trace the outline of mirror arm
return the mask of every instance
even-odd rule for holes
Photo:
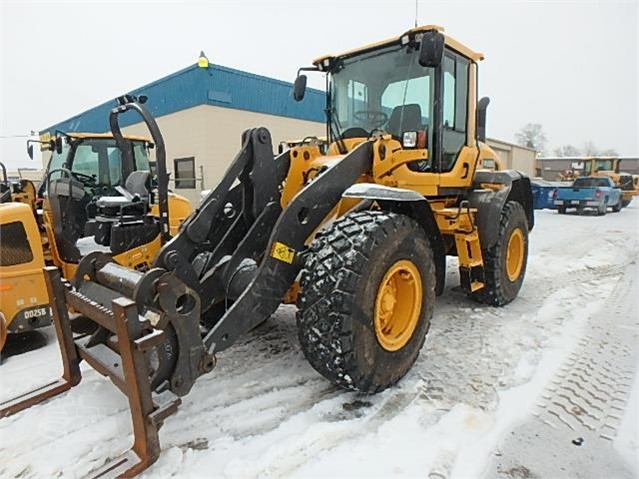
[[[315,71],[320,71],[319,67],[315,66],[310,66],[312,67],[300,67],[297,72],[297,75],[295,76],[299,76],[301,72],[306,71],[310,71],[308,72]]]

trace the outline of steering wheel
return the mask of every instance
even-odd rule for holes
[[[376,128],[381,126],[387,122],[389,117],[386,113],[380,110],[360,110],[353,113],[354,118],[361,122],[365,124],[374,126]]]
[[[71,175],[86,186],[94,186],[97,184],[96,180],[97,179],[92,176],[77,172],[75,172],[71,171]]]
[[[58,172],[63,173],[65,177],[70,178],[74,178],[80,182],[85,186],[91,187],[96,185],[96,179],[92,176],[77,172],[74,172],[69,169],[64,167],[60,167],[49,171],[46,177],[44,182],[48,185],[49,184],[51,175]]]

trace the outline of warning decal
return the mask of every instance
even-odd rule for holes
[[[291,264],[294,259],[296,251],[284,244],[279,242],[275,242],[272,249],[271,254],[272,257],[281,261]]]

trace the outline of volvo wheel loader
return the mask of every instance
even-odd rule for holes
[[[622,201],[621,206],[626,207],[631,203],[633,198],[639,195],[639,175],[633,175],[619,171],[622,158],[614,157],[571,157],[562,159],[572,160],[574,164],[583,164],[583,169],[572,168],[559,174],[559,180],[572,182],[581,175],[586,176],[601,176],[611,178],[615,185],[622,190]]]
[[[633,198],[639,195],[639,175],[633,175],[626,173],[620,171],[621,158],[611,157],[593,157],[584,159],[584,176],[602,176],[611,178],[616,186],[622,190],[622,201],[621,206],[626,207],[631,203]]]
[[[28,140],[27,144],[29,156],[33,159],[33,143],[42,143],[52,152],[43,181],[37,192],[32,181],[9,182],[3,165],[3,180],[0,184],[2,206],[0,210],[0,315],[0,351],[8,331],[21,332],[50,324],[51,319],[48,296],[44,281],[43,266],[50,265],[58,267],[65,278],[72,278],[82,257],[94,251],[108,252],[116,262],[137,269],[148,269],[163,243],[177,232],[179,225],[193,210],[185,198],[167,191],[168,176],[166,172],[164,144],[157,144],[158,185],[152,185],[148,150],[156,145],[146,138],[121,135],[120,145],[113,134],[81,133],[59,134],[47,141]],[[165,212],[166,221],[160,221],[160,205],[170,205],[170,213]],[[42,198],[42,210],[36,209],[36,198]]]
[[[39,193],[44,201],[40,220],[47,257],[50,263],[59,267],[66,278],[72,278],[81,258],[92,251],[107,251],[119,263],[136,269],[148,268],[160,247],[162,240],[177,232],[179,225],[192,211],[190,203],[182,196],[164,192],[168,186],[168,176],[162,180],[160,175],[166,175],[164,144],[157,148],[158,185],[152,184],[149,150],[157,146],[147,138],[123,135],[121,145],[117,144],[113,134],[83,133],[67,133],[58,132],[54,138],[43,142],[29,141],[29,155],[33,158],[33,143],[44,143],[52,152]],[[160,223],[147,216],[160,216],[159,208],[162,196],[171,206],[171,215],[166,221],[167,231],[159,232]]]
[[[75,385],[81,380],[79,363],[83,360],[108,377],[129,399],[135,440],[131,449],[94,472],[97,477],[133,477],[160,456],[158,430],[200,376],[214,369],[217,354],[232,346],[238,338],[267,319],[284,302],[296,303],[299,338],[305,356],[319,373],[342,387],[371,394],[391,386],[407,373],[423,346],[437,296],[444,292],[447,256],[457,256],[462,287],[474,300],[493,305],[505,305],[517,297],[525,274],[528,250],[528,234],[534,223],[530,180],[516,171],[489,171],[477,169],[482,160],[498,159],[484,143],[487,100],[477,99],[477,63],[484,57],[444,34],[440,27],[428,26],[413,29],[398,37],[343,53],[319,58],[307,69],[327,76],[327,153],[314,144],[302,144],[275,156],[267,128],[248,129],[242,136],[242,146],[223,178],[185,222],[176,236],[162,247],[151,269],[144,273],[116,263],[107,255],[97,253],[84,257],[72,282],[62,281],[56,268],[46,270],[65,371],[60,381],[3,405],[2,415],[11,414]],[[100,325],[95,334],[73,337],[66,308],[71,307]],[[295,82],[294,99],[303,100],[306,78],[300,74]]]

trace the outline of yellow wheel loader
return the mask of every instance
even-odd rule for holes
[[[574,181],[580,174],[584,176],[602,176],[611,178],[616,186],[622,190],[622,207],[627,207],[631,202],[634,197],[639,195],[639,175],[633,175],[619,171],[622,159],[617,157],[589,157],[587,158],[570,158],[576,162],[583,163],[583,172],[575,169],[567,170],[558,178],[562,181]]]
[[[46,142],[28,140],[28,153],[33,159],[33,143],[42,143],[53,152],[38,192],[31,181],[8,182],[3,164],[2,169],[0,219],[2,260],[0,264],[0,326],[3,340],[8,332],[21,332],[50,324],[49,296],[45,287],[43,269],[46,264],[58,267],[65,278],[72,278],[82,257],[97,250],[108,253],[116,262],[135,269],[148,269],[163,243],[177,232],[180,224],[193,210],[185,198],[167,191],[168,176],[166,172],[164,145],[158,145],[158,176],[157,195],[153,191],[150,174],[149,150],[155,144],[146,138],[111,134],[82,133],[60,134]],[[170,205],[171,214],[160,215],[162,201]],[[36,209],[36,197],[43,198],[41,214]]]
[[[2,405],[2,415],[14,413],[77,384],[81,378],[79,363],[83,360],[108,377],[129,399],[135,440],[131,449],[93,472],[96,477],[132,477],[153,463],[160,454],[158,430],[200,376],[215,368],[215,354],[232,346],[238,338],[270,317],[282,302],[296,302],[300,344],[311,365],[329,380],[345,388],[370,393],[392,386],[407,373],[423,347],[437,295],[444,293],[446,256],[457,256],[462,287],[474,300],[493,305],[505,305],[516,298],[525,276],[529,234],[534,222],[530,179],[515,171],[483,171],[477,166],[498,156],[484,144],[487,99],[477,99],[477,63],[484,57],[444,34],[439,26],[414,28],[398,37],[336,55],[321,57],[304,70],[327,76],[327,151],[312,143],[301,144],[274,156],[270,133],[265,127],[245,131],[241,148],[222,179],[184,223],[176,236],[162,247],[149,271],[140,272],[114,262],[110,257],[95,253],[83,259],[72,283],[62,281],[56,269],[47,270],[47,284],[55,299],[53,313],[65,368],[60,381]],[[66,307],[82,313],[100,327],[91,335],[73,337]],[[294,98],[302,101],[307,78],[300,74],[295,82]],[[153,129],[154,121],[146,114],[147,124]]]
[[[66,134],[59,132],[54,139],[43,143],[53,151],[39,193],[43,198],[41,223],[47,258],[52,264],[60,268],[65,278],[73,277],[80,259],[92,251],[108,252],[116,262],[137,269],[148,268],[164,240],[177,233],[180,224],[192,211],[189,201],[176,194],[159,192],[167,189],[168,177],[161,181],[161,175],[167,175],[163,159],[158,159],[158,180],[162,183],[155,194],[150,171],[149,150],[157,146],[147,138],[120,135],[119,143],[113,134],[79,133]],[[171,204],[171,216],[159,223],[148,216],[160,217],[160,206],[163,201]],[[160,231],[160,225],[166,223],[167,231]],[[28,153],[33,156],[32,141]]]
[[[626,173],[620,171],[621,158],[612,157],[604,157],[594,158],[588,158],[583,160],[584,164],[584,176],[603,176],[611,178],[616,186],[622,190],[622,207],[627,207],[635,196],[639,195],[639,176]]]

